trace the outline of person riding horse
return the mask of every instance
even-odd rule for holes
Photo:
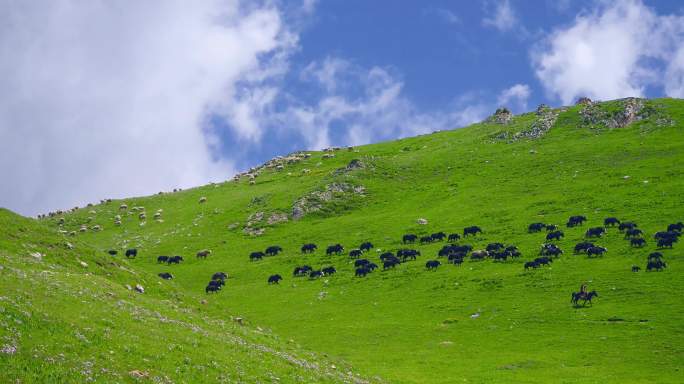
[[[571,302],[576,306],[578,305],[579,300],[583,300],[583,305],[586,305],[587,302],[591,303],[592,298],[599,295],[595,292],[597,291],[587,292],[587,286],[586,284],[582,284],[580,288],[580,291],[578,292],[573,293],[572,296]]]

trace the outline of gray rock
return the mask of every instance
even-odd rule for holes
[[[499,124],[503,124],[504,125],[510,123],[511,120],[513,116],[511,112],[507,108],[503,107],[497,109],[494,114],[487,119],[488,122]]]

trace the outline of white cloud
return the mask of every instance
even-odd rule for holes
[[[494,6],[493,15],[486,16],[482,21],[483,25],[493,27],[502,32],[512,30],[517,25],[518,21],[517,17],[509,1],[510,0],[501,0]]]
[[[642,96],[646,87],[650,85],[663,86],[668,95],[677,95],[681,87],[677,85],[678,73],[684,72],[684,64],[677,53],[684,47],[682,42],[683,18],[675,16],[660,16],[638,0],[622,0],[614,3],[601,3],[592,13],[579,15],[571,26],[554,31],[542,44],[533,50],[533,62],[537,76],[549,93],[567,104],[582,96],[600,99],[611,99],[630,96]],[[661,64],[668,68],[664,77],[660,70]]]
[[[499,95],[498,100],[498,104],[501,106],[515,107],[520,111],[525,111],[527,108],[527,102],[531,94],[531,91],[529,86],[525,84],[516,84],[502,91]]]
[[[665,90],[667,95],[677,98],[684,98],[684,45],[682,45],[675,53],[667,68],[665,76]]]
[[[334,92],[338,86],[339,80],[339,74],[349,69],[349,63],[346,61],[338,58],[328,57],[321,62],[312,62],[303,70],[300,76],[302,80],[307,81],[316,80],[325,87],[327,91]]]
[[[212,112],[222,112],[229,105],[228,113],[247,127],[254,122],[254,112],[266,107],[277,91],[267,88],[244,92],[235,87],[242,82],[267,78],[286,70],[286,53],[297,41],[284,27],[279,11],[271,6],[243,8],[238,1],[217,1],[195,2],[76,2],[67,1],[0,3],[0,174],[4,175],[0,189],[0,205],[30,214],[108,197],[147,194],[180,186],[194,186],[212,179],[226,179],[233,173],[232,163],[210,152],[217,140],[207,128],[206,122]],[[229,100],[244,101],[243,94],[249,95],[249,108]],[[246,128],[244,135],[249,138],[257,128]]]
[[[271,120],[270,124],[293,127],[299,131],[308,148],[320,149],[332,145],[357,145],[459,127],[481,120],[486,116],[484,107],[475,103],[460,103],[454,111],[445,112],[440,110],[428,111],[420,111],[402,92],[404,84],[387,69],[378,67],[367,69],[356,66],[342,58],[328,58],[321,62],[314,62],[307,66],[302,78],[319,83],[324,92],[316,104],[294,103]],[[339,83],[356,84],[358,89],[339,91]]]

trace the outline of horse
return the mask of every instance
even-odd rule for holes
[[[571,303],[575,305],[576,307],[580,305],[577,303],[581,300],[583,301],[582,306],[586,306],[587,302],[592,305],[592,299],[599,296],[597,292],[594,290],[590,292],[573,292],[572,295]]]

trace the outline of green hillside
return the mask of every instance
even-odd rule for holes
[[[684,242],[662,250],[667,267],[663,272],[645,272],[647,256],[657,248],[652,234],[684,219],[684,101],[672,99],[643,100],[629,99],[537,111],[509,118],[505,112],[466,128],[348,149],[304,153],[277,159],[237,180],[182,191],[102,203],[36,222],[3,212],[0,245],[3,344],[18,343],[18,353],[0,355],[12,367],[1,372],[7,378],[48,376],[78,380],[86,369],[91,377],[128,380],[133,368],[170,382],[317,382],[366,378],[370,382],[429,383],[480,382],[679,383],[684,376]],[[481,227],[484,233],[457,241],[481,250],[494,241],[518,246],[523,256],[502,262],[469,260],[456,267],[436,253],[446,242],[402,245],[403,234],[460,233],[471,224]],[[572,254],[588,228],[603,225],[603,219],[611,216],[638,223],[647,245],[635,249],[615,227],[593,242],[608,249],[602,258]],[[527,233],[532,222],[557,224],[566,236],[556,243],[565,252],[549,266],[526,271],[522,264],[537,257],[547,232]],[[348,251],[369,240],[375,247],[363,256],[381,266],[366,277],[356,277]],[[402,248],[418,249],[422,256],[384,271],[378,255]],[[572,307],[569,296],[584,283],[600,294],[591,307]],[[314,279],[291,276],[294,267],[306,264],[317,268],[335,266],[338,274]],[[218,293],[205,295],[205,285],[218,270],[228,274],[225,287]],[[279,244],[284,252],[250,262],[249,253]],[[181,255],[185,260],[177,266],[156,262],[159,255]],[[589,222],[571,229],[564,226],[570,215],[585,215]],[[326,247],[339,242],[346,248],[344,254],[325,256]],[[319,249],[311,255],[299,252],[303,243],[316,243]],[[267,285],[267,277],[277,273],[285,278],[277,285]],[[126,261],[123,252],[136,247],[139,256]],[[425,262],[434,259],[443,265],[427,272]],[[124,285],[143,284],[146,293],[139,294]],[[204,260],[194,255],[205,248],[213,252]],[[174,275],[171,281],[156,277],[162,271]],[[47,255],[39,261],[29,254],[36,251]],[[244,326],[230,319],[244,318]]]

